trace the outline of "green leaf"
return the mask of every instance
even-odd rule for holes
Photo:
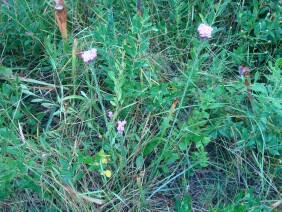
[[[279,68],[279,67],[282,63],[282,58],[278,58],[280,59],[277,59],[275,63],[275,67]]]
[[[162,166],[162,171],[167,174],[167,172],[168,174],[170,170],[169,169],[169,168],[165,165]]]
[[[84,101],[88,101],[87,100],[85,97],[78,95],[70,95],[72,96],[67,96],[62,99],[64,100],[77,99]]]
[[[179,143],[179,149],[183,151],[185,151],[187,146],[186,142],[184,141],[183,141]]]
[[[150,44],[149,42],[143,42],[140,46],[139,52],[144,53],[146,51]]]
[[[165,143],[165,139],[160,137],[158,137],[153,139],[145,146],[145,147],[143,151],[144,156],[146,156],[150,154],[154,149],[155,148],[162,142],[160,141],[164,141]]]
[[[114,101],[110,101],[111,105],[116,106],[116,103]]]
[[[93,164],[95,160],[94,159],[93,157],[87,156],[84,158],[84,163],[89,165]]]
[[[113,71],[108,71],[108,75],[113,82],[117,82],[116,81],[115,75]]]
[[[44,102],[47,100],[43,99],[34,99],[30,101],[34,103]]]
[[[3,67],[5,66],[0,66],[0,76],[4,76],[9,77],[13,75],[12,70],[11,68]]]
[[[202,22],[204,22],[204,16],[200,13],[199,12],[199,17],[200,17]]]
[[[175,202],[175,208],[177,212],[188,212],[192,211],[191,197],[189,195],[187,196],[183,199],[180,201],[178,198]]]
[[[173,163],[180,158],[179,154],[175,153],[170,154],[169,156],[166,160],[166,164],[168,165]]]
[[[54,104],[52,103],[42,103],[41,105],[44,107],[49,108],[54,106]]]
[[[139,33],[142,27],[142,22],[141,24],[140,18],[139,16],[135,16],[132,20],[132,33]]]
[[[142,168],[144,164],[144,159],[142,155],[138,155],[136,158],[136,165],[137,169],[140,169],[138,170],[142,169]]]
[[[268,93],[266,88],[264,84],[265,83],[257,83],[253,84],[251,87],[250,85],[251,90],[258,92],[260,92],[267,95]]]

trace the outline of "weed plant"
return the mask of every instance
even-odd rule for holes
[[[210,0],[125,1],[99,0],[58,0],[54,1],[1,0],[0,7],[0,208],[4,211],[226,211],[280,211],[282,203],[282,135],[282,91],[281,87],[282,53],[281,1],[275,0],[214,1]],[[200,37],[197,30],[200,24],[207,24],[213,28],[210,39]],[[96,49],[98,54],[85,63],[85,50]],[[248,71],[241,75],[237,72],[240,66],[240,73],[243,69]]]

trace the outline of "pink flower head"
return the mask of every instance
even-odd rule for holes
[[[124,126],[126,125],[126,121],[125,120],[123,121],[119,121],[117,122],[118,126],[117,127],[117,131],[121,134],[122,134],[124,130]]]
[[[108,112],[108,117],[111,119],[113,115],[113,112],[111,111]]]
[[[205,24],[200,24],[197,30],[198,30],[199,36],[202,38],[211,38],[211,34],[213,30],[214,29],[210,26]]]
[[[239,66],[238,71],[239,69],[239,73],[241,76],[244,75],[245,72],[249,71],[248,67],[243,66]]]
[[[93,48],[94,49],[90,49],[90,50],[75,54],[78,56],[86,63],[92,62],[96,57],[97,55],[97,49]]]

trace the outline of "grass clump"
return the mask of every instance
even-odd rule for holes
[[[31,210],[50,211],[146,211],[268,211],[281,209],[281,152],[282,148],[281,75],[282,60],[281,49],[281,3],[277,1],[185,1],[178,0],[160,1],[71,1],[11,1],[0,1],[0,151],[0,204],[3,211]]]

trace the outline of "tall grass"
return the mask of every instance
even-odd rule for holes
[[[281,75],[281,3],[277,1],[194,1],[171,0],[165,1],[76,1],[28,1],[11,0],[0,2],[0,148],[0,206],[3,211],[20,211],[24,210],[49,211],[217,211],[268,211],[281,209],[281,152],[282,148]],[[199,37],[196,29],[202,22],[213,27],[212,37],[208,39]],[[80,54],[95,47],[99,53],[92,63],[84,63]],[[248,74],[240,76],[238,66],[248,67]],[[117,122],[126,120],[124,131],[117,129]]]

